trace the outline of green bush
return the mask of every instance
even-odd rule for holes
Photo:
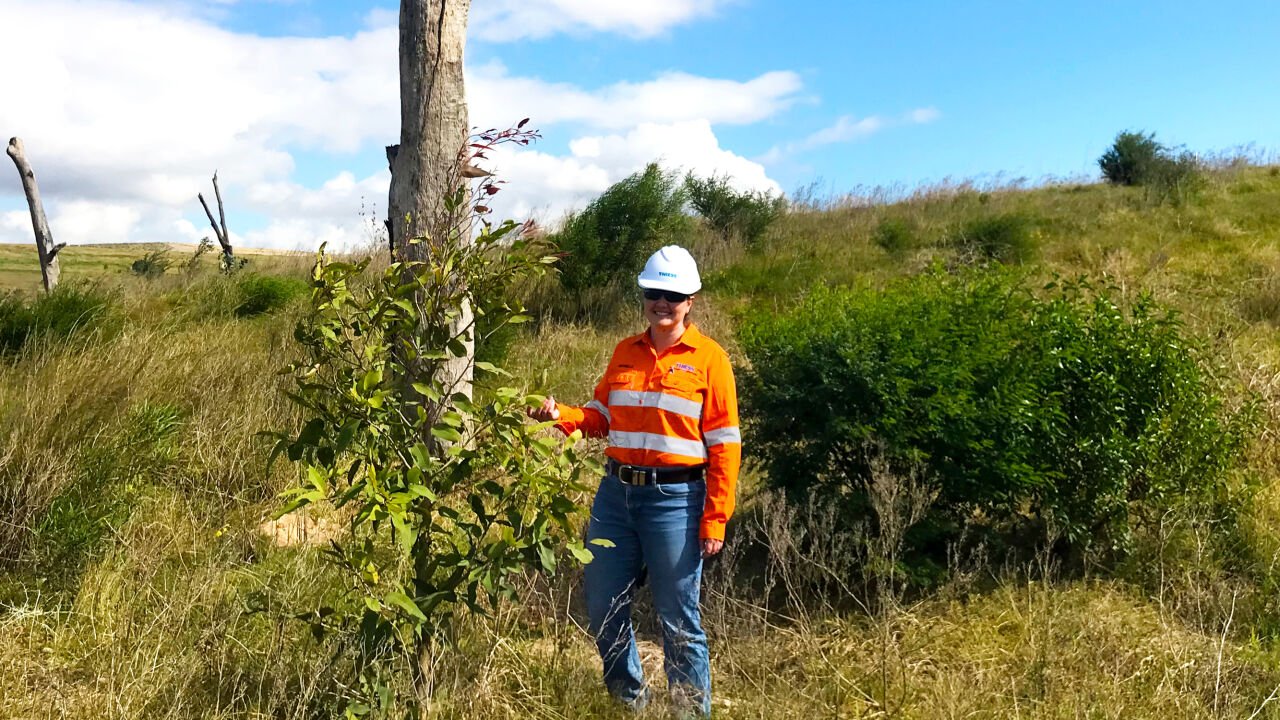
[[[1192,153],[1184,151],[1176,155],[1170,154],[1161,157],[1153,166],[1144,184],[1148,200],[1158,204],[1168,201],[1174,204],[1180,204],[1192,198],[1202,190],[1207,184],[1203,170],[1203,163]]]
[[[882,220],[874,230],[872,238],[876,245],[888,252],[894,254],[901,253],[915,248],[918,244],[916,228],[904,218],[890,217]]]
[[[130,268],[134,274],[148,279],[153,279],[164,275],[172,263],[168,248],[164,247],[157,250],[148,252],[142,257],[132,262]]]
[[[238,300],[233,313],[238,317],[247,317],[259,315],[284,307],[292,300],[307,294],[310,285],[300,278],[281,276],[252,274],[237,278],[235,282],[238,292]]]
[[[1167,201],[1178,203],[1185,201],[1205,185],[1202,163],[1194,154],[1187,151],[1179,152],[1156,141],[1154,133],[1131,132],[1126,131],[1118,134],[1113,144],[1098,160],[1103,177],[1112,184],[1128,186],[1144,186],[1147,190],[1147,197],[1158,204]]]
[[[715,232],[728,241],[738,240],[750,246],[756,245],[767,228],[782,215],[786,208],[786,202],[783,197],[757,191],[737,191],[730,185],[728,176],[700,178],[688,173],[684,185],[690,204]]]
[[[1149,178],[1153,168],[1166,152],[1164,146],[1155,140],[1154,133],[1148,133],[1124,131],[1117,135],[1111,147],[1099,158],[1098,163],[1104,179],[1113,184],[1128,186],[1142,185]]]
[[[64,283],[51,293],[38,295],[31,301],[16,293],[0,294],[0,354],[14,354],[27,343],[38,338],[64,339],[79,331],[93,326],[107,314],[112,301],[105,293],[91,285]]]
[[[1034,257],[1036,246],[1033,232],[1035,224],[1028,216],[1016,213],[1006,213],[980,217],[966,222],[953,237],[953,244],[979,258],[1009,264],[1021,263]]]
[[[1241,456],[1251,411],[1228,411],[1196,344],[1185,336],[1176,317],[1145,298],[1123,309],[1110,292],[1077,285],[1047,288],[1044,300],[1025,290],[1013,274],[999,269],[951,276],[935,273],[900,281],[886,289],[817,289],[789,313],[749,318],[740,334],[750,364],[742,392],[751,446],[765,464],[769,482],[796,497],[825,496],[845,503],[854,520],[867,510],[872,446],[901,475],[916,471],[937,495],[930,515],[933,528],[954,527],[979,519],[990,529],[1010,532],[1051,521],[1069,541],[1123,548],[1136,523],[1182,503],[1225,501],[1228,475]]]
[[[564,256],[560,264],[562,285],[571,290],[604,286],[624,276],[638,274],[648,254],[670,241],[678,239],[688,228],[688,219],[683,213],[685,194],[675,174],[665,172],[656,164],[650,164],[644,170],[612,186],[581,212],[569,218],[562,229],[551,238]]]

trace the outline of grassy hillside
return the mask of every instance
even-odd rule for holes
[[[60,253],[59,258],[63,281],[92,280],[129,274],[131,264],[150,253],[167,250],[167,256],[173,265],[169,272],[178,272],[197,250],[195,245],[126,243],[112,244],[69,246]],[[26,293],[36,292],[41,289],[41,273],[35,245],[0,244],[0,290],[14,290]],[[274,268],[297,254],[250,248],[237,250],[238,255],[247,259],[257,267]],[[204,269],[217,268],[218,252],[208,252],[200,258],[199,267]]]
[[[767,492],[749,467],[728,552],[710,564],[704,593],[718,717],[1280,718],[1280,604],[1273,597],[1280,580],[1280,467],[1274,446],[1280,413],[1275,367],[1280,358],[1280,168],[1240,166],[1217,169],[1200,197],[1180,205],[1154,203],[1141,189],[1088,185],[1017,188],[933,187],[892,203],[873,197],[834,198],[793,209],[751,250],[725,244],[706,232],[689,238],[706,271],[706,290],[694,313],[700,325],[734,352],[734,329],[744,316],[787,306],[816,283],[885,283],[898,276],[974,262],[976,229],[992,217],[1015,217],[1017,254],[1030,282],[1084,273],[1132,295],[1146,290],[1184,314],[1189,330],[1205,340],[1242,394],[1258,392],[1265,407],[1248,469],[1264,487],[1238,549],[1227,558],[1208,550],[1208,525],[1175,531],[1135,567],[1101,576],[1059,574],[1048,554],[1015,564],[992,553],[953,558],[947,581],[925,595],[867,610],[859,606],[861,574],[821,508],[790,506]],[[126,270],[146,248],[68,248],[66,277],[90,279],[103,310],[66,335],[35,335],[0,361],[0,716],[18,718],[326,718],[323,701],[352,678],[333,658],[336,638],[318,642],[294,616],[334,591],[317,546],[341,528],[336,517],[270,523],[278,494],[296,480],[286,463],[269,467],[259,430],[289,430],[299,422],[278,371],[297,353],[290,333],[305,301],[287,288],[245,312],[252,282],[203,270],[144,281]],[[550,718],[628,717],[607,702],[571,576],[529,583],[519,603],[490,618],[467,617],[457,647],[441,660],[439,717]],[[511,344],[506,365],[527,379],[546,373],[548,389],[568,401],[585,399],[617,338],[642,327],[638,313],[617,290],[568,297],[552,286],[530,290],[541,319]],[[39,277],[32,248],[0,246],[0,284],[30,290]],[[663,684],[655,624],[642,624],[644,659],[653,682]],[[270,270],[299,278],[303,268],[291,260]]]

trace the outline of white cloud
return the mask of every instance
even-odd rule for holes
[[[751,124],[772,116],[799,102],[803,83],[797,73],[785,71],[768,72],[745,82],[695,76],[686,73],[668,72],[646,82],[621,82],[596,90],[588,90],[566,83],[552,83],[535,78],[511,76],[500,63],[490,63],[470,70],[468,93],[472,113],[484,126],[505,125],[520,118],[511,118],[512,107],[523,116],[532,117],[540,128],[557,123],[577,123],[611,129],[631,128],[646,123],[672,123],[703,119],[713,124]]]
[[[7,75],[8,90],[24,100],[0,103],[0,135],[22,137],[44,197],[54,237],[66,242],[169,241],[184,213],[201,218],[196,192],[211,193],[210,175],[218,169],[230,213],[242,208],[241,192],[255,184],[285,181],[294,170],[293,147],[346,153],[399,133],[395,28],[358,33],[354,38],[268,38],[234,34],[179,13],[178,7],[120,3],[116,1],[0,0],[0,15],[24,32],[10,34],[0,46],[0,67],[27,69]],[[29,228],[0,227],[0,241],[30,242]],[[0,175],[0,193],[21,198],[18,183]]]
[[[472,6],[470,24],[472,33],[481,39],[500,42],[531,38],[536,39],[563,32],[614,32],[635,37],[649,37],[660,34],[675,26],[711,15],[720,8],[730,4],[730,0],[478,0]]]
[[[183,3],[106,0],[0,0],[0,15],[15,31],[0,42],[0,67],[24,69],[6,74],[6,102],[0,103],[0,137],[22,136],[38,178],[55,239],[75,244],[114,241],[190,241],[208,234],[196,193],[211,194],[210,174],[218,170],[233,235],[242,242],[290,248],[313,247],[320,238],[362,244],[369,235],[360,204],[385,215],[386,172],[362,178],[335,170],[321,187],[304,187],[295,176],[295,152],[331,158],[373,153],[381,167],[382,147],[399,137],[397,34],[393,13],[370,13],[363,30],[350,37],[278,38],[228,32],[197,16]],[[794,72],[777,71],[740,81],[669,72],[647,80],[590,88],[511,75],[500,63],[468,68],[473,125],[504,126],[528,114],[538,127],[576,138],[565,156],[533,151],[503,152],[499,163],[510,183],[501,197],[513,214],[539,210],[552,216],[577,205],[658,156],[694,171],[731,173],[752,187],[774,187],[761,166],[720,147],[714,125],[755,123],[798,103],[803,83]],[[600,22],[582,24],[586,3],[531,3],[529,14],[563,10],[576,28],[646,32],[710,12],[721,2],[678,0],[668,3],[600,3]],[[0,172],[0,242],[31,242],[31,234],[15,172]],[[497,5],[503,17],[526,17],[520,7]],[[235,220],[242,213],[264,217],[258,228]],[[473,6],[473,30],[488,11]]]
[[[776,163],[792,156],[816,149],[820,147],[863,139],[890,127],[915,124],[926,124],[937,120],[941,115],[937,109],[931,107],[911,110],[898,118],[886,118],[879,116],[871,116],[859,119],[850,115],[840,116],[834,124],[819,130],[801,139],[773,147],[757,160],[762,163],[768,165]]]
[[[494,204],[496,209],[514,217],[534,217],[553,225],[569,210],[577,209],[611,185],[642,169],[650,162],[657,160],[667,169],[692,172],[699,176],[728,176],[738,189],[780,192],[780,186],[769,178],[761,165],[722,148],[709,123],[703,119],[665,124],[645,123],[623,134],[595,135],[577,138],[570,145],[570,157],[557,157],[538,152],[498,152],[493,163],[500,175],[521,192],[499,197]]]

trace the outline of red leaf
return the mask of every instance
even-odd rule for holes
[[[499,188],[498,188],[493,185],[489,185],[484,188],[486,193],[490,196],[499,192]]]
[[[517,128],[518,129],[522,129],[530,120],[530,118],[525,118],[518,123]]]
[[[475,211],[478,213],[486,213],[490,212],[490,208],[482,205],[475,206]]]

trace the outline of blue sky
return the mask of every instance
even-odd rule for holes
[[[553,220],[654,157],[698,173],[734,173],[742,186],[789,191],[815,181],[832,194],[878,185],[904,187],[950,179],[1097,177],[1095,160],[1120,129],[1155,130],[1158,139],[1203,153],[1251,143],[1263,149],[1280,148],[1280,63],[1273,48],[1280,4],[1264,2],[1204,3],[836,2],[781,3],[774,0],[672,0],[644,3],[610,0],[475,0],[467,53],[474,123],[499,124],[531,116],[546,138],[533,153],[500,159],[512,181],[507,211]],[[359,242],[356,200],[376,209],[386,201],[384,145],[395,141],[394,5],[356,1],[222,0],[218,3],[0,0],[3,15],[24,14],[35,23],[31,41],[76,40],[75,23],[90,9],[85,31],[120,19],[121,26],[166,29],[104,45],[93,67],[71,46],[47,48],[64,67],[54,78],[71,89],[28,114],[19,103],[0,104],[0,134],[33,135],[29,149],[50,201],[64,217],[71,241],[110,239],[191,241],[204,232],[202,212],[186,198],[197,182],[219,166],[244,240],[248,244],[310,247],[320,240]],[[0,176],[0,240],[24,240],[17,179]],[[125,146],[161,154],[140,164],[120,155],[95,159],[106,125]],[[83,81],[119,89],[91,103],[73,90]],[[140,104],[147,108],[137,139],[124,139]],[[134,115],[111,98],[137,94]],[[199,127],[178,133],[197,114]],[[215,86],[200,92],[201,77]],[[234,57],[210,63],[222,51]]]

